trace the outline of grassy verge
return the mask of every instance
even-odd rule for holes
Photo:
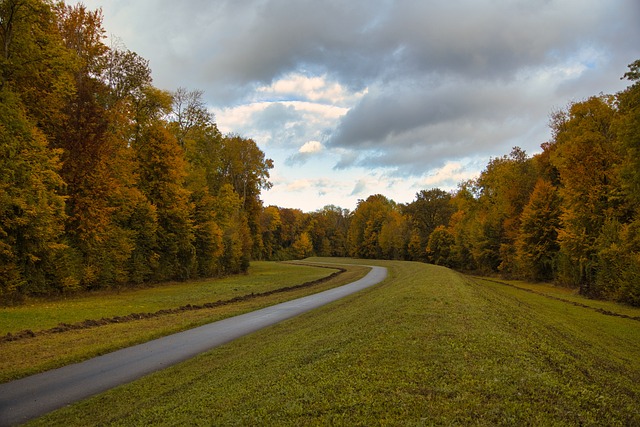
[[[640,425],[640,323],[634,320],[610,316],[511,287],[465,277],[444,268],[409,262],[374,262],[389,268],[389,277],[384,283],[309,313],[245,337],[186,362],[38,419],[33,425],[313,425]]]
[[[367,268],[350,268],[346,272],[329,281],[310,287],[265,296],[209,309],[182,312],[130,322],[110,324],[90,329],[75,330],[54,334],[44,334],[31,338],[0,343],[0,383],[79,361],[155,338],[313,293],[354,281],[366,274]],[[36,318],[40,306],[49,307],[49,314],[38,318],[44,319],[39,323],[31,319],[29,324],[35,331],[50,326],[52,318],[64,318],[73,321],[90,317],[119,315],[153,305],[145,301],[156,300],[154,307],[167,308],[187,303],[195,304],[268,291],[298,284],[330,275],[335,270],[299,265],[271,263],[254,263],[248,276],[240,276],[212,281],[160,286],[156,288],[129,292],[129,299],[124,293],[87,296],[56,302],[57,311],[51,309],[52,304],[43,301],[26,307],[12,308],[13,313],[21,309],[19,317],[25,318],[30,311]],[[84,308],[92,304],[100,307],[97,314],[88,313]],[[126,305],[125,309],[118,306],[118,301]],[[22,327],[26,323],[14,322]],[[204,287],[209,289],[208,293],[204,291]]]
[[[578,294],[578,290],[562,287],[555,286],[547,283],[532,283],[515,280],[499,280],[477,277],[475,278],[487,282],[493,282],[514,287],[571,303],[602,312],[608,313],[609,315],[626,316],[640,320],[640,308],[609,301],[590,299]]]
[[[89,319],[99,319],[103,317],[124,316],[131,313],[150,312],[177,307],[187,304],[200,304],[252,293],[258,293],[311,281],[330,275],[330,271],[307,266],[267,262],[253,262],[247,275],[232,276],[227,278],[163,284],[147,288],[87,293],[53,300],[33,299],[23,306],[0,308],[0,335],[27,329],[36,330],[51,328],[61,323],[73,323]]]

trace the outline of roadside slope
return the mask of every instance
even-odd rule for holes
[[[79,363],[0,385],[0,425],[10,425],[27,420],[117,386],[134,380],[150,373],[184,361],[206,351],[233,340],[352,294],[383,281],[386,276],[386,268],[373,267],[366,276],[349,284],[233,317],[117,351]]]
[[[179,365],[36,420],[35,425],[175,425],[200,423],[210,425],[355,425],[406,424],[519,425],[640,425],[640,326],[637,321],[609,316],[516,289],[477,283],[445,268],[410,262],[374,262],[389,268],[389,277],[384,283],[290,320],[230,343]]]

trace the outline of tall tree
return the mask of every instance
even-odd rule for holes
[[[262,234],[263,248],[262,254],[263,258],[268,260],[273,259],[276,252],[281,249],[280,234],[280,229],[282,225],[279,209],[275,206],[267,206],[262,212],[260,221]]]
[[[175,279],[183,280],[196,275],[196,264],[192,218],[192,206],[189,199],[190,195],[184,184],[186,173],[186,164],[183,151],[175,138],[161,121],[146,127],[138,144],[137,151],[139,160],[141,181],[140,185],[143,192],[155,207],[158,220],[158,239],[159,267],[157,280]]]
[[[558,170],[561,181],[560,193],[563,199],[562,210],[562,227],[559,233],[562,259],[561,280],[581,287],[582,293],[596,297],[599,293],[595,283],[597,268],[596,240],[607,219],[617,219],[620,215],[620,187],[613,166],[619,162],[619,156],[615,149],[612,122],[614,115],[612,97],[596,97],[574,104],[556,120],[555,139],[556,148],[551,159]]]
[[[348,244],[351,257],[352,256],[364,258],[382,258],[383,253],[380,244],[379,238],[383,227],[388,221],[392,211],[396,209],[395,203],[382,195],[377,194],[368,197],[366,200],[360,200],[352,217],[348,234]]]
[[[541,179],[537,183],[523,212],[520,221],[520,232],[516,243],[519,271],[527,278],[538,281],[547,281],[554,279],[557,268],[557,258],[559,250],[558,237],[558,231],[560,227],[560,200],[556,188],[546,181]]]
[[[413,254],[412,258],[416,260],[426,260],[426,249],[430,234],[439,226],[443,225],[447,225],[451,216],[454,212],[454,208],[451,204],[451,195],[443,190],[437,189],[423,190],[416,194],[415,200],[404,208],[404,213],[409,217],[412,228],[414,230],[411,248]]]
[[[312,236],[316,253],[321,256],[333,256],[342,257],[347,255],[347,237],[350,221],[350,212],[346,210],[333,205],[329,205],[311,214],[313,220],[310,226],[312,230]]]
[[[268,190],[272,185],[269,181],[269,170],[273,168],[273,160],[266,158],[253,139],[248,139],[237,136],[228,136],[223,139],[221,149],[221,166],[219,170],[221,175],[221,182],[230,183],[240,198],[247,219],[253,242],[253,257],[259,258],[261,249],[260,215],[263,207],[260,197],[261,190]]]
[[[49,2],[34,0],[3,0],[0,4],[0,41],[1,45],[0,64],[0,89],[8,87],[19,97],[27,115],[33,123],[48,135],[52,124],[59,122],[62,118],[61,111],[66,101],[75,91],[74,73],[80,65],[76,58],[63,42],[57,25],[58,19]]]
[[[64,184],[58,173],[59,168],[58,151],[49,148],[44,136],[28,119],[16,96],[6,89],[0,90],[0,299],[8,299],[13,295],[48,291],[47,287],[52,285],[61,288],[74,288],[78,281],[65,271],[65,265],[56,265],[66,248],[62,239],[65,218],[64,199],[61,194]]]
[[[443,225],[439,226],[431,233],[426,250],[429,262],[437,265],[441,265],[449,267],[455,267],[455,262],[454,252],[453,250],[455,243],[455,238],[452,232]]]
[[[382,226],[378,238],[378,243],[384,259],[393,259],[398,260],[407,259],[408,255],[408,243],[410,232],[410,226],[406,216],[397,210],[393,210],[389,214],[385,222]]]
[[[514,274],[516,252],[515,241],[518,235],[520,222],[520,216],[528,200],[537,179],[535,165],[522,149],[515,147],[509,155],[491,160],[486,168],[477,180],[479,209],[477,218],[480,222],[476,230],[476,240],[474,248],[478,265],[489,271],[499,271],[506,275]]]

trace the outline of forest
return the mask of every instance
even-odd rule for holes
[[[550,282],[579,289],[582,295],[640,305],[640,59],[622,76],[632,84],[616,95],[597,95],[550,114],[551,140],[542,144],[540,153],[530,156],[517,146],[508,154],[491,160],[477,178],[460,184],[454,192],[432,189],[419,191],[412,202],[402,205],[378,193],[360,201],[353,212],[332,205],[314,212],[263,205],[260,192],[270,188],[269,172],[273,165],[252,139],[220,133],[200,91],[180,88],[170,93],[153,86],[148,61],[117,43],[107,44],[100,11],[43,0],[8,0],[0,3],[0,284],[0,301],[13,303],[31,295],[54,295],[70,292],[246,273],[251,260],[288,260],[312,255],[422,261],[485,275]]]
[[[148,61],[120,46],[106,46],[101,11],[90,11],[82,5],[71,6],[39,0],[12,0],[0,2],[0,36],[3,48],[0,63],[0,295],[7,300],[26,295],[45,294],[240,273],[246,271],[251,258],[259,255],[261,203],[260,190],[269,187],[268,178],[272,163],[251,139],[220,134],[202,99],[202,92],[179,89],[171,93],[153,87]]]

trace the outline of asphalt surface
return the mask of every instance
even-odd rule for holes
[[[387,276],[387,269],[373,266],[371,271],[362,279],[340,287],[216,322],[114,352],[79,363],[67,366],[0,385],[0,426],[9,426],[23,423],[52,411],[181,362],[235,339],[324,305],[381,282]]]

